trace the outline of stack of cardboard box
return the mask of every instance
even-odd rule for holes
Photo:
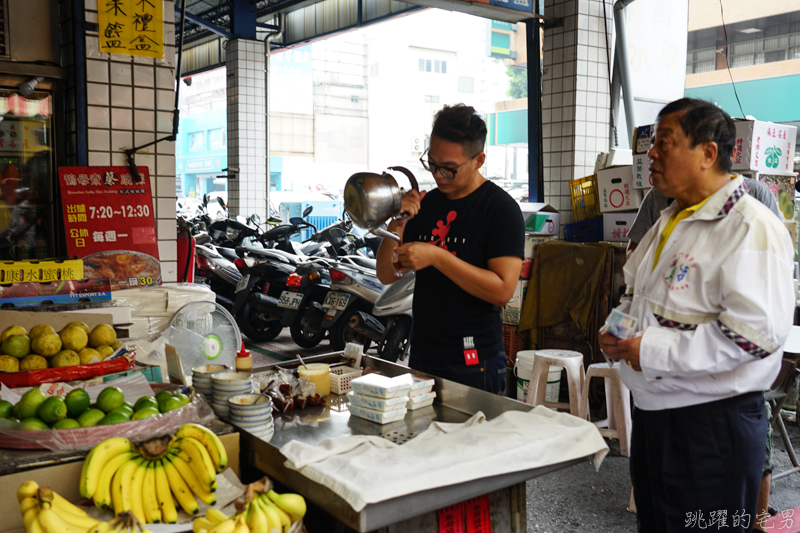
[[[644,196],[648,174],[647,169],[646,154],[644,164],[637,164],[638,156],[635,145],[633,153],[627,150],[612,150],[604,162],[600,157],[598,161],[597,179],[600,211],[603,217],[603,240],[614,242],[627,242],[629,230],[633,223]],[[640,179],[638,184],[634,178],[637,172],[644,175],[644,180]]]

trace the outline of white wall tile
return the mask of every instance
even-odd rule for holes
[[[92,60],[87,60],[86,64],[87,74],[87,81],[93,82],[106,83],[108,82],[108,64],[106,61]]]
[[[109,128],[109,109],[106,107],[88,106],[87,111],[87,123],[90,128]]]
[[[87,103],[90,105],[109,105],[109,93],[107,84],[91,83],[87,83]]]
[[[88,149],[98,151],[109,151],[109,132],[105,129],[88,129]]]
[[[113,129],[128,130],[132,130],[133,128],[132,110],[123,108],[111,108],[111,126]]]
[[[124,107],[129,108],[133,106],[132,97],[132,88],[128,86],[116,85],[110,85],[111,97],[111,105],[117,107]]]
[[[159,257],[161,261],[173,261],[177,260],[177,245],[176,241],[168,240],[163,240],[158,242]]]
[[[111,74],[110,76],[110,80],[112,84],[130,85],[132,80],[132,67],[130,64],[111,62],[110,61],[109,66]]]

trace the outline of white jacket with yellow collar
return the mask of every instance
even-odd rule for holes
[[[621,365],[621,378],[633,393],[636,407],[646,410],[661,410],[705,403],[750,392],[768,390],[779,372],[783,348],[793,322],[795,299],[792,279],[794,248],[788,231],[771,211],[744,191],[742,177],[737,177],[713,194],[694,214],[677,224],[664,247],[658,262],[653,269],[655,253],[662,230],[677,206],[677,201],[663,211],[659,222],[649,230],[623,268],[627,290],[619,309],[637,318],[640,338],[640,373]]]

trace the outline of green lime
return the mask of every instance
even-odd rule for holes
[[[19,411],[21,419],[31,418],[36,416],[38,408],[47,398],[38,388],[33,388],[23,395],[19,403]]]
[[[0,400],[0,418],[9,418],[11,415],[13,407],[13,404],[9,402],[4,400]]]
[[[153,408],[158,409],[158,401],[152,396],[143,396],[138,399],[134,407],[134,411],[137,412],[144,408],[149,407]]]
[[[100,420],[105,417],[105,413],[98,409],[94,409],[90,408],[79,416],[77,420],[81,427],[89,427],[96,426]]]
[[[131,410],[135,410],[133,405],[130,402],[126,401],[124,403],[123,401],[123,406],[130,408]]]
[[[131,419],[125,415],[121,413],[109,413],[99,421],[97,425],[109,425],[127,422]]]
[[[139,420],[147,418],[154,416],[159,415],[159,409],[152,407],[145,407],[137,411],[136,411],[131,420]]]
[[[175,396],[171,396],[160,403],[160,409],[161,413],[165,413],[181,408],[183,405],[180,398]]]
[[[66,417],[67,413],[67,408],[64,399],[58,396],[51,396],[44,401],[39,407],[37,411],[38,418],[48,424],[52,424]]]
[[[134,414],[134,410],[126,405],[121,406],[116,408],[109,412],[109,415],[114,414],[122,414],[130,420]]]
[[[168,391],[162,391],[158,393],[157,393],[155,398],[159,405],[165,400],[171,397],[172,397],[172,393]]]
[[[191,400],[191,398],[187,395],[181,393],[177,393],[172,397],[177,398],[181,401],[181,406],[188,404]]]
[[[65,401],[69,416],[75,418],[90,408],[91,401],[88,392],[83,389],[75,389],[66,394]]]
[[[98,396],[96,402],[98,408],[107,414],[114,409],[121,406],[125,400],[123,391],[120,388],[111,386],[104,389]]]
[[[54,424],[52,426],[53,429],[75,429],[81,427],[79,423],[75,420],[70,418],[65,418],[58,421]]]
[[[29,431],[34,430],[39,430],[50,429],[48,425],[40,419],[35,417],[27,417],[21,421],[21,425],[20,429]]]
[[[14,405],[11,409],[11,411],[10,416],[15,419],[19,419],[21,418],[19,408],[19,403]]]

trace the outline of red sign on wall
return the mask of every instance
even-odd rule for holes
[[[161,275],[148,167],[137,167],[143,181],[136,182],[128,167],[59,167],[59,176],[68,255],[84,258],[84,277],[89,278],[109,278],[113,290],[160,284]]]

